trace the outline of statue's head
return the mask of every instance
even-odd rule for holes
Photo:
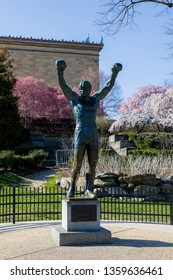
[[[92,86],[89,81],[85,80],[82,80],[79,85],[80,95],[83,97],[88,97],[90,94],[92,87]]]

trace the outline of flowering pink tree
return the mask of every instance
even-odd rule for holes
[[[148,97],[145,102],[143,109],[146,115],[151,116],[154,122],[158,124],[159,127],[163,127],[163,129],[169,128],[173,128],[173,87],[171,87],[166,90],[165,94],[159,93],[153,95]]]
[[[162,87],[146,86],[148,87],[141,88],[137,94],[133,97],[127,101],[122,103],[120,107],[120,111],[122,112],[122,117],[118,120],[113,123],[109,130],[112,133],[116,133],[122,131],[135,130],[139,133],[145,128],[152,131],[159,130],[165,130],[169,127],[173,127],[173,108],[172,110],[173,104],[173,88]]]
[[[127,131],[137,131],[137,133],[139,133],[146,127],[149,129],[152,125],[152,128],[155,124],[155,121],[151,115],[146,115],[144,111],[139,109],[133,109],[132,111],[125,114],[117,120],[112,124],[109,130],[110,133],[115,133]]]
[[[149,86],[141,87],[139,90],[132,98],[130,98],[126,101],[121,103],[119,111],[122,113],[126,113],[130,112],[134,109],[141,109],[141,111],[145,102],[146,98],[154,94],[160,93],[164,94],[166,92],[167,88],[166,86],[161,87],[157,87],[153,85],[147,85]]]
[[[29,127],[31,125],[32,121],[38,119],[45,118],[50,121],[55,121],[64,118],[72,118],[72,115],[69,103],[62,93],[59,87],[54,88],[47,85],[43,80],[35,78],[31,76],[25,77],[18,77],[15,88],[13,94],[19,98],[19,109],[21,117],[23,120],[25,127]]]

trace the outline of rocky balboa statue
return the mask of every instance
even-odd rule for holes
[[[94,182],[96,165],[98,160],[98,152],[99,148],[98,141],[98,130],[96,124],[96,119],[97,109],[99,105],[99,101],[103,99],[107,95],[114,85],[118,72],[122,70],[122,65],[119,63],[114,64],[112,68],[112,74],[110,79],[104,87],[100,90],[91,95],[90,96],[92,86],[88,80],[82,80],[79,85],[80,95],[75,92],[67,85],[63,75],[66,67],[66,62],[63,60],[57,60],[56,63],[57,70],[58,72],[59,84],[65,96],[70,102],[73,113],[76,120],[75,136],[74,151],[74,160],[72,172],[71,177],[71,184],[67,194],[67,198],[74,197],[75,193],[76,182],[79,176],[80,171],[84,156],[86,150],[88,159],[89,166],[89,170],[85,192],[83,197],[90,198],[94,198],[93,190],[93,186]]]

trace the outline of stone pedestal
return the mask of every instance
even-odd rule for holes
[[[62,202],[62,226],[54,226],[52,232],[54,240],[55,239],[59,246],[75,245],[84,244],[98,244],[111,243],[111,232],[101,227],[100,226],[100,202],[96,199],[76,198],[71,199],[64,199]]]
[[[71,200],[64,199],[62,202],[62,228],[66,230],[67,231],[80,231],[99,230],[100,226],[100,203],[95,199],[69,199]]]
[[[52,236],[58,245],[59,246],[67,246],[86,245],[105,244],[110,244],[111,242],[111,232],[104,228],[100,227],[101,228],[97,231],[68,231],[68,232],[65,230],[60,226],[54,226],[52,230]]]

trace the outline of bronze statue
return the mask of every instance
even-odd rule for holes
[[[65,96],[70,102],[71,107],[76,121],[75,135],[74,150],[74,160],[72,172],[71,177],[71,184],[67,194],[67,198],[74,197],[75,193],[75,187],[77,179],[78,179],[85,152],[87,150],[87,154],[89,166],[89,172],[87,175],[87,180],[86,189],[84,195],[86,197],[91,198],[95,197],[92,191],[95,177],[95,172],[96,166],[98,159],[98,152],[99,148],[98,139],[98,132],[96,124],[96,119],[97,109],[99,105],[99,101],[103,99],[107,95],[114,85],[118,72],[122,70],[122,66],[120,63],[116,63],[112,68],[112,74],[110,79],[105,86],[100,90],[91,95],[90,94],[92,87],[89,81],[85,80],[82,80],[79,85],[80,94],[78,94],[71,89],[66,83],[63,74],[66,67],[66,62],[63,60],[57,60],[56,63],[57,70],[58,72],[59,84]]]

